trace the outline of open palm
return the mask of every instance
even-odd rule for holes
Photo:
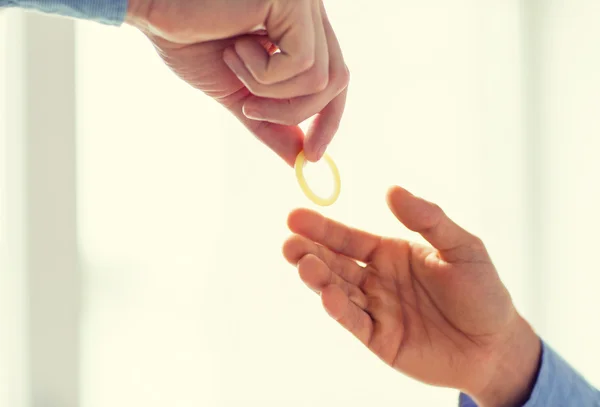
[[[480,389],[487,385],[505,346],[521,319],[514,307],[507,291],[501,282],[482,242],[451,221],[439,207],[396,187],[388,194],[388,204],[398,219],[409,229],[420,233],[433,247],[426,246],[398,239],[383,238],[339,224],[314,212],[302,209],[292,212],[288,221],[290,229],[295,233],[284,245],[284,256],[293,264],[297,264],[300,276],[307,285],[321,295],[323,304],[328,313],[386,363],[404,373],[426,383],[462,389]]]

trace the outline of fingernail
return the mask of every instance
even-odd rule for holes
[[[325,145],[321,146],[317,151],[318,159],[321,159],[325,153],[326,150],[328,146],[326,143]]]
[[[249,119],[256,120],[262,120],[262,118],[260,114],[257,110],[252,107],[247,107],[244,104],[243,108],[243,112],[245,116]]]

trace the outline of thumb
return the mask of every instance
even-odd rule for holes
[[[420,234],[435,248],[439,251],[442,258],[450,263],[469,262],[490,262],[489,257],[482,241],[453,222],[438,205],[415,196],[401,187],[395,186],[388,191],[387,198],[388,206],[398,220],[411,230]]]

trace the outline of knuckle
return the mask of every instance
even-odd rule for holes
[[[474,240],[466,247],[467,253],[465,256],[465,260],[469,262],[479,262],[490,263],[491,261],[488,254],[487,249],[484,243],[481,239],[477,237],[473,237]]]
[[[265,120],[252,120],[250,125],[250,129],[253,134],[258,138],[261,139],[260,134],[264,131],[268,129],[272,126],[272,123]],[[297,239],[295,240],[299,240],[301,239]]]
[[[374,292],[378,287],[378,280],[377,276],[370,272],[366,271],[364,278],[359,287],[368,294]],[[372,297],[374,298],[369,297],[370,301],[369,302],[369,308],[376,306],[378,302],[378,297]]]
[[[332,135],[336,133],[339,129],[341,125],[342,117],[340,116],[336,116],[338,117],[334,117],[330,120],[329,121],[329,125],[330,131]]]
[[[344,65],[341,71],[340,78],[341,82],[345,88],[348,85],[350,81],[350,72],[348,67],[344,63]]]
[[[339,242],[338,246],[339,248],[339,252],[344,252],[348,250],[351,246],[353,242],[352,235],[349,231],[343,230],[342,230],[339,237]]]
[[[293,126],[299,124],[306,118],[302,116],[302,112],[294,104],[292,99],[283,99],[275,104],[269,103],[255,109],[260,110],[265,120],[268,120],[274,123]]]
[[[486,252],[487,250],[485,244],[481,238],[477,236],[472,235],[472,240],[470,246],[471,249],[476,252]]]
[[[268,97],[269,95],[267,89],[267,87],[261,84],[251,80],[246,79],[248,80],[243,81],[245,86],[254,96],[263,97]]]
[[[365,309],[366,305],[367,305],[366,296],[359,290],[355,287],[354,286],[350,286],[348,290],[349,292],[349,296],[348,294],[349,299],[361,309]]]
[[[341,123],[341,117],[333,119],[332,119],[328,121],[327,126],[327,131],[331,136],[332,137],[337,133],[340,127]]]
[[[314,88],[315,93],[320,92],[324,90],[328,87],[329,83],[329,77],[327,72],[323,70],[316,70],[311,78],[311,86],[313,90]]]
[[[344,63],[344,66],[336,72],[335,73],[335,78],[334,80],[337,90],[341,90],[346,88],[348,86],[350,79],[350,73],[348,68]]]
[[[315,63],[315,57],[313,53],[310,53],[305,51],[298,56],[297,63],[298,68],[303,72],[312,68]]]
[[[252,75],[257,83],[257,84],[262,85],[269,85],[271,82],[269,71],[265,70],[252,70]]]
[[[443,210],[438,204],[434,203],[430,203],[430,211],[427,213],[425,225],[426,229],[430,229],[434,228],[442,222],[445,215]]]
[[[431,203],[431,209],[432,217],[434,221],[439,221],[445,214],[442,208],[436,203]]]
[[[282,116],[282,124],[289,125],[287,126],[292,126],[300,124],[304,119],[301,115],[295,112],[290,112],[290,114]]]
[[[283,116],[277,120],[277,123],[288,126],[294,126],[299,124],[304,120],[299,119],[296,115],[290,115],[286,116]]]

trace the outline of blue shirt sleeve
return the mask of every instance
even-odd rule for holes
[[[600,392],[588,383],[565,361],[553,350],[546,344],[542,341],[542,359],[538,376],[531,395],[529,399],[523,407],[561,407],[566,406],[589,407],[600,407]],[[477,407],[477,404],[465,394],[461,394],[459,398],[459,407]]]
[[[36,10],[41,12],[94,21],[108,25],[118,26],[123,23],[126,15],[128,4],[128,0],[0,0],[0,8],[5,7],[15,7]]]

